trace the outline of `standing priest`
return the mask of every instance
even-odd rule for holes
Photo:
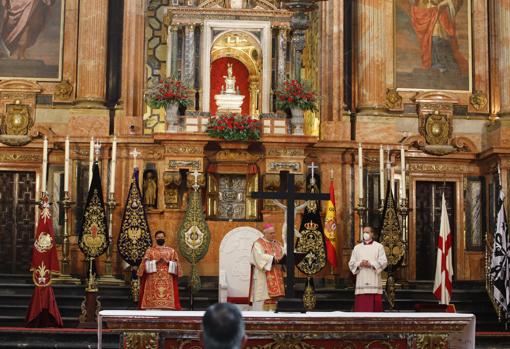
[[[359,312],[379,312],[383,311],[382,304],[382,291],[383,293],[381,273],[387,266],[387,260],[383,245],[373,240],[374,231],[372,227],[364,227],[363,232],[363,242],[355,246],[349,262],[349,267],[352,273],[356,276],[355,299],[354,311]]]
[[[253,245],[251,253],[251,261],[250,300],[253,304],[252,310],[276,310],[276,302],[278,298],[284,296],[285,292],[284,284],[282,263],[285,252],[282,245],[275,240],[275,227],[271,224],[265,224],[263,231],[264,236],[256,240]]]
[[[180,310],[181,308],[179,299],[177,278],[182,275],[181,268],[176,251],[172,248],[165,245],[165,233],[162,231],[156,231],[155,236],[157,246],[151,247],[147,250],[138,270],[138,274],[141,278],[140,297],[140,303],[139,305],[141,309],[161,309]]]

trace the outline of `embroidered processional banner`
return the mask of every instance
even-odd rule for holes
[[[295,250],[297,263],[296,267],[307,276],[307,279],[303,296],[303,303],[306,310],[314,310],[316,303],[316,299],[314,293],[314,288],[312,276],[318,273],[326,266],[327,260],[326,245],[323,227],[320,212],[320,204],[318,200],[313,200],[308,202],[305,208],[300,227],[300,234],[296,242]],[[315,193],[319,192],[317,184],[312,184],[310,192]]]
[[[140,263],[147,249],[152,246],[151,234],[146,215],[146,209],[143,203],[138,181],[138,169],[135,167],[132,178],[122,220],[120,233],[118,239],[118,249],[121,256],[126,262],[132,266],[138,266]]]
[[[94,161],[93,170],[93,175],[84,212],[82,227],[79,237],[79,246],[83,253],[90,259],[96,258],[104,253],[108,247],[109,243],[107,228],[107,223],[102,191],[101,180],[99,170],[98,163]]]
[[[62,327],[63,323],[55,298],[53,290],[51,286],[52,278],[52,274],[59,274],[60,270],[56,247],[50,208],[48,197],[44,193],[39,206],[40,211],[36,234],[32,252],[31,270],[33,274],[33,282],[35,287],[28,310],[26,321],[27,327]],[[48,315],[42,317],[43,311],[47,311]]]
[[[191,265],[191,271],[189,279],[189,285],[193,293],[198,292],[201,286],[201,282],[196,267],[196,263],[202,259],[207,253],[211,237],[210,231],[204,217],[200,188],[196,183],[189,197],[187,209],[184,219],[178,231],[178,240],[180,253]]]

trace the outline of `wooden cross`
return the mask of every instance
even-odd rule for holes
[[[329,200],[330,196],[329,193],[304,193],[296,192],[294,178],[294,174],[287,173],[287,188],[278,192],[252,192],[250,197],[257,199],[269,199],[286,200],[287,202],[287,268],[286,289],[285,298],[294,298],[294,259],[294,217],[295,201],[300,200]]]
[[[134,150],[130,152],[130,154],[134,159],[134,166],[132,167],[136,168],[138,167],[137,164],[137,157],[141,155],[141,151],[140,153],[135,147]]]

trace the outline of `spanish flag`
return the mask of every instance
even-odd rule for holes
[[[327,258],[329,264],[335,269],[337,268],[336,245],[336,213],[335,204],[334,187],[332,179],[330,185],[330,199],[327,204],[327,208],[325,220],[325,226],[324,230],[326,238]]]

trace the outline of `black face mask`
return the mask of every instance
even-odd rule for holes
[[[163,246],[165,242],[165,239],[156,239],[156,241],[159,246]]]

